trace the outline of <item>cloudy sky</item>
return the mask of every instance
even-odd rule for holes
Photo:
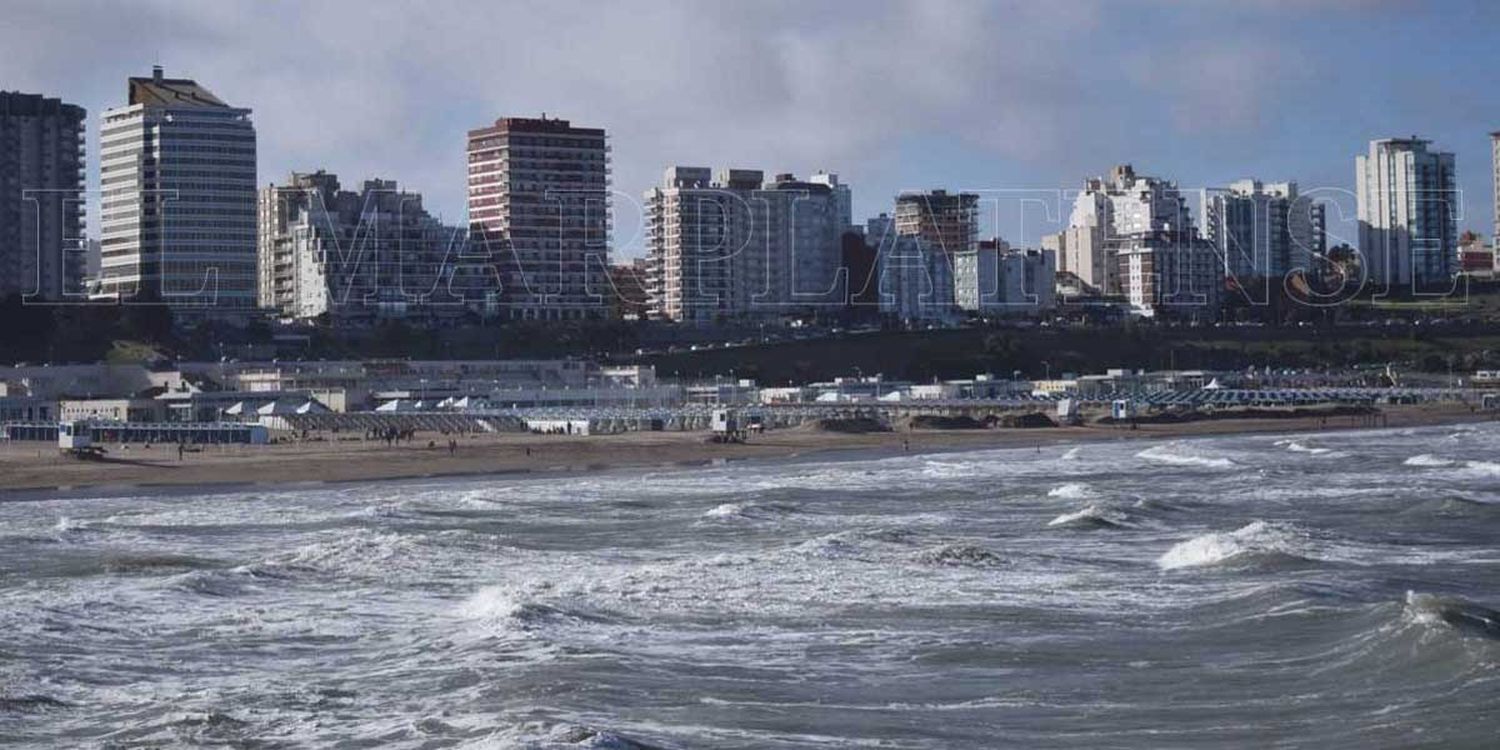
[[[546,114],[609,130],[613,149],[617,247],[627,256],[639,251],[637,201],[668,164],[730,165],[803,174],[827,168],[854,185],[856,217],[887,211],[895,192],[934,187],[994,191],[988,223],[1006,237],[1031,243],[1058,218],[1056,192],[1123,161],[1192,189],[1250,176],[1323,189],[1352,215],[1353,159],[1372,137],[1419,134],[1456,153],[1466,212],[1460,227],[1492,231],[1488,132],[1499,129],[1500,3],[1331,0],[964,2],[675,1],[574,3],[561,0],[472,2],[309,2],[0,0],[0,88],[59,95],[90,110],[93,152],[99,112],[124,103],[126,80],[160,62],[171,76],[195,78],[228,102],[255,110],[263,184],[294,170],[330,169],[350,184],[370,176],[390,177],[419,192],[451,223],[463,221],[464,132],[501,116]]]

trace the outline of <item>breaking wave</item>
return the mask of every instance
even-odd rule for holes
[[[877,545],[904,545],[911,542],[914,533],[900,528],[876,528],[872,529],[848,530],[819,536],[795,545],[793,549],[798,555],[827,559],[857,559],[862,558],[874,552]]]
[[[1285,448],[1290,452],[1301,453],[1312,455],[1324,455],[1333,453],[1333,449],[1313,446],[1309,446],[1297,440],[1286,439],[1276,441],[1275,444]]]
[[[959,567],[993,567],[1005,565],[1007,561],[1001,556],[985,548],[969,544],[948,544],[918,552],[914,557],[917,562],[928,565]]]
[[[1061,514],[1047,523],[1048,527],[1111,529],[1129,528],[1133,526],[1129,518],[1125,513],[1096,504],[1091,504],[1075,512]]]
[[[1430,626],[1439,625],[1449,627],[1462,634],[1500,641],[1500,612],[1457,597],[1448,597],[1410,591],[1405,596],[1406,613],[1413,621]]]
[[[1166,464],[1182,466],[1193,466],[1207,468],[1230,468],[1236,465],[1231,459],[1223,457],[1209,457],[1181,452],[1178,448],[1171,445],[1163,445],[1151,447],[1134,454],[1139,458]]]
[[[572,724],[548,724],[529,722],[489,736],[481,746],[497,748],[524,748],[528,750],[663,750],[659,746],[644,743],[610,731]]]
[[[1306,561],[1304,540],[1292,530],[1257,520],[1231,532],[1218,532],[1205,534],[1175,545],[1158,559],[1158,566],[1164,570],[1205,567],[1249,562],[1294,561]]]
[[[703,517],[712,519],[747,520],[765,520],[782,516],[794,511],[790,506],[776,504],[768,504],[748,502],[730,502],[718,505],[704,512]]]
[[[1047,493],[1048,497],[1066,499],[1085,499],[1095,497],[1097,493],[1088,485],[1084,483],[1071,482],[1053,488]]]
[[[1442,458],[1429,454],[1420,454],[1408,458],[1403,462],[1406,466],[1437,468],[1454,466],[1457,462],[1447,459]]]
[[[1487,475],[1500,475],[1500,463],[1485,461],[1467,461],[1465,467],[1470,471]]]
[[[491,586],[480,589],[463,602],[458,609],[459,615],[478,624],[485,630],[493,634],[527,635],[541,629],[572,623],[580,623],[598,618],[587,617],[550,605],[539,603],[522,597],[513,590],[502,586]]]

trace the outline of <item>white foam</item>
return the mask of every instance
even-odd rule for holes
[[[460,615],[466,618],[486,622],[491,622],[507,620],[517,615],[523,610],[525,603],[506,588],[498,586],[489,586],[481,589],[465,600],[458,610]]]
[[[58,533],[66,533],[76,531],[84,530],[88,528],[87,522],[75,521],[66,516],[60,516],[52,529]]]
[[[1181,452],[1172,446],[1163,445],[1150,447],[1137,453],[1136,457],[1166,464],[1184,466],[1194,466],[1208,468],[1229,468],[1236,465],[1233,461],[1224,457],[1209,457]]]
[[[743,503],[723,503],[703,513],[704,517],[717,518],[732,518],[744,516],[748,506]]]
[[[1081,447],[1075,446],[1066,451],[1060,458],[1063,460],[1078,460],[1081,451]]]
[[[1048,492],[1048,496],[1053,498],[1070,499],[1085,499],[1095,497],[1097,493],[1088,485],[1084,483],[1071,482],[1053,488]]]
[[[1488,475],[1500,475],[1500,463],[1484,461],[1468,461],[1465,465],[1467,469],[1471,471]]]
[[[1052,527],[1094,524],[1099,524],[1115,526],[1124,526],[1129,525],[1128,519],[1124,514],[1096,504],[1090,504],[1082,509],[1074,512],[1062,514],[1048,522],[1047,526]]]
[[[1291,452],[1303,453],[1315,455],[1320,455],[1330,453],[1332,449],[1317,447],[1311,447],[1297,441],[1288,441],[1283,445]]]
[[[1275,552],[1295,554],[1295,539],[1285,530],[1258,520],[1231,532],[1217,532],[1202,535],[1175,545],[1158,559],[1158,566],[1164,570],[1210,566],[1232,560],[1248,554]]]
[[[922,472],[925,476],[942,479],[947,478],[959,478],[973,476],[979,468],[976,464],[968,462],[960,462],[928,460],[924,463]]]
[[[835,559],[853,557],[859,554],[861,547],[850,537],[855,536],[849,532],[841,532],[813,538],[799,544],[794,548],[798,553],[806,556],[829,559]]]
[[[1403,463],[1408,466],[1436,468],[1454,466],[1457,462],[1428,454],[1420,454],[1407,458]]]

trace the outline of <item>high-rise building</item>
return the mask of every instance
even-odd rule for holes
[[[955,292],[953,256],[921,233],[902,233],[893,217],[882,214],[867,221],[866,238],[876,249],[876,262],[878,277],[879,308],[881,313],[907,323],[924,322],[948,323],[958,318],[954,296]]]
[[[1500,131],[1495,131],[1491,133],[1492,158],[1493,200],[1494,205],[1492,243],[1492,248],[1500,251]]]
[[[1252,279],[1282,279],[1294,268],[1309,268],[1315,254],[1321,255],[1325,249],[1325,206],[1299,194],[1295,182],[1266,184],[1256,180],[1241,180],[1221,189],[1206,189],[1201,192],[1202,233],[1223,259],[1225,273],[1243,284]]]
[[[1450,284],[1457,258],[1456,214],[1459,209],[1453,153],[1429,151],[1430,141],[1414,137],[1373,140],[1366,154],[1356,157],[1356,171],[1360,250],[1368,278],[1375,283],[1419,289]]]
[[[842,227],[841,232],[863,229],[853,224],[852,217],[852,191],[848,183],[841,183],[837,174],[819,170],[808,178],[809,183],[827,186],[832,191],[837,208],[838,219]]]
[[[477,282],[487,281],[483,273],[466,275],[457,257],[464,231],[446,226],[424,210],[420,194],[402,191],[394,180],[366,180],[358,192],[341,189],[337,176],[320,171],[307,174],[294,173],[284,185],[270,185],[260,191],[260,265],[271,272],[263,277],[262,303],[283,318],[298,320],[325,319],[337,326],[359,326],[392,319],[420,320],[428,324],[450,323],[469,313],[481,313],[494,301]]]
[[[0,298],[17,293],[31,300],[56,300],[80,291],[84,262],[83,226],[84,108],[40,95],[0,91]]]
[[[503,288],[500,304],[506,316],[521,319],[572,319],[602,317],[610,311],[608,269],[610,216],[610,149],[604,129],[573,127],[569,121],[544,117],[538,118],[501,118],[492,126],[468,131],[468,216],[472,242],[481,244],[495,258]]]
[[[903,235],[923,237],[932,248],[951,255],[971,251],[976,247],[978,240],[978,196],[971,193],[948,194],[944,189],[923,193],[908,192],[897,196],[894,218],[896,232]]]
[[[959,309],[984,315],[1009,314],[1034,314],[1054,307],[1055,255],[1052,250],[1035,250],[1013,249],[1001,238],[979,241],[976,250],[955,255],[953,264],[954,302]]]
[[[1125,296],[1136,313],[1149,317],[1161,312],[1198,315],[1217,308],[1222,284],[1222,263],[1209,244],[1199,238],[1186,202],[1175,182],[1136,174],[1130,164],[1113,167],[1108,177],[1090,178],[1076,199],[1068,228],[1044,242],[1044,247],[1058,252],[1057,271],[1071,273],[1096,293]]]
[[[791,315],[842,306],[846,291],[840,288],[841,235],[846,227],[847,186],[799,180],[785,173],[768,182],[760,170],[668,167],[662,185],[646,193],[649,237],[647,285],[658,316],[671,320],[705,322],[727,317]]]
[[[256,136],[249,109],[230,106],[193,80],[165,78],[159,66],[150,77],[128,79],[128,105],[104,112],[100,154],[102,199],[100,296],[118,298],[158,298],[179,311],[226,314],[246,313],[257,303],[256,236]]]

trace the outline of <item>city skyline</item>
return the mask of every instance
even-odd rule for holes
[[[1458,228],[1492,233],[1488,134],[1500,123],[1500,107],[1479,98],[1491,61],[1479,41],[1500,12],[1480,3],[1447,2],[1412,10],[1379,3],[1333,2],[1304,6],[1274,2],[1173,11],[1158,3],[1070,4],[1066,7],[884,4],[816,8],[793,21],[773,7],[663,5],[622,9],[578,5],[440,9],[404,24],[405,6],[383,5],[358,11],[330,2],[301,17],[288,5],[262,13],[247,6],[201,7],[166,2],[122,10],[93,5],[21,6],[1,38],[13,52],[0,66],[7,88],[55,96],[87,108],[90,152],[96,153],[100,112],[124,103],[124,80],[162,63],[170,73],[202,81],[228,100],[253,110],[260,135],[259,184],[295,170],[389,177],[425,194],[435,214],[454,225],[463,223],[465,131],[501,116],[556,116],[607,129],[614,147],[615,256],[639,257],[646,245],[636,205],[666,165],[686,163],[750,165],[776,172],[835,171],[853,186],[856,219],[889,210],[895,195],[906,190],[1076,190],[1081,180],[1125,161],[1193,190],[1251,178],[1350,192],[1329,218],[1330,242],[1353,242],[1354,158],[1371,139],[1418,135],[1455,154],[1464,211]],[[1054,227],[1033,209],[1024,222],[1009,207],[985,228],[1029,247]],[[467,43],[497,24],[522,39],[528,28],[551,29],[558,45],[521,51]],[[1411,46],[1421,55],[1394,55],[1381,45],[1395,31],[1445,42]],[[135,40],[116,45],[88,44],[101,21]]]

